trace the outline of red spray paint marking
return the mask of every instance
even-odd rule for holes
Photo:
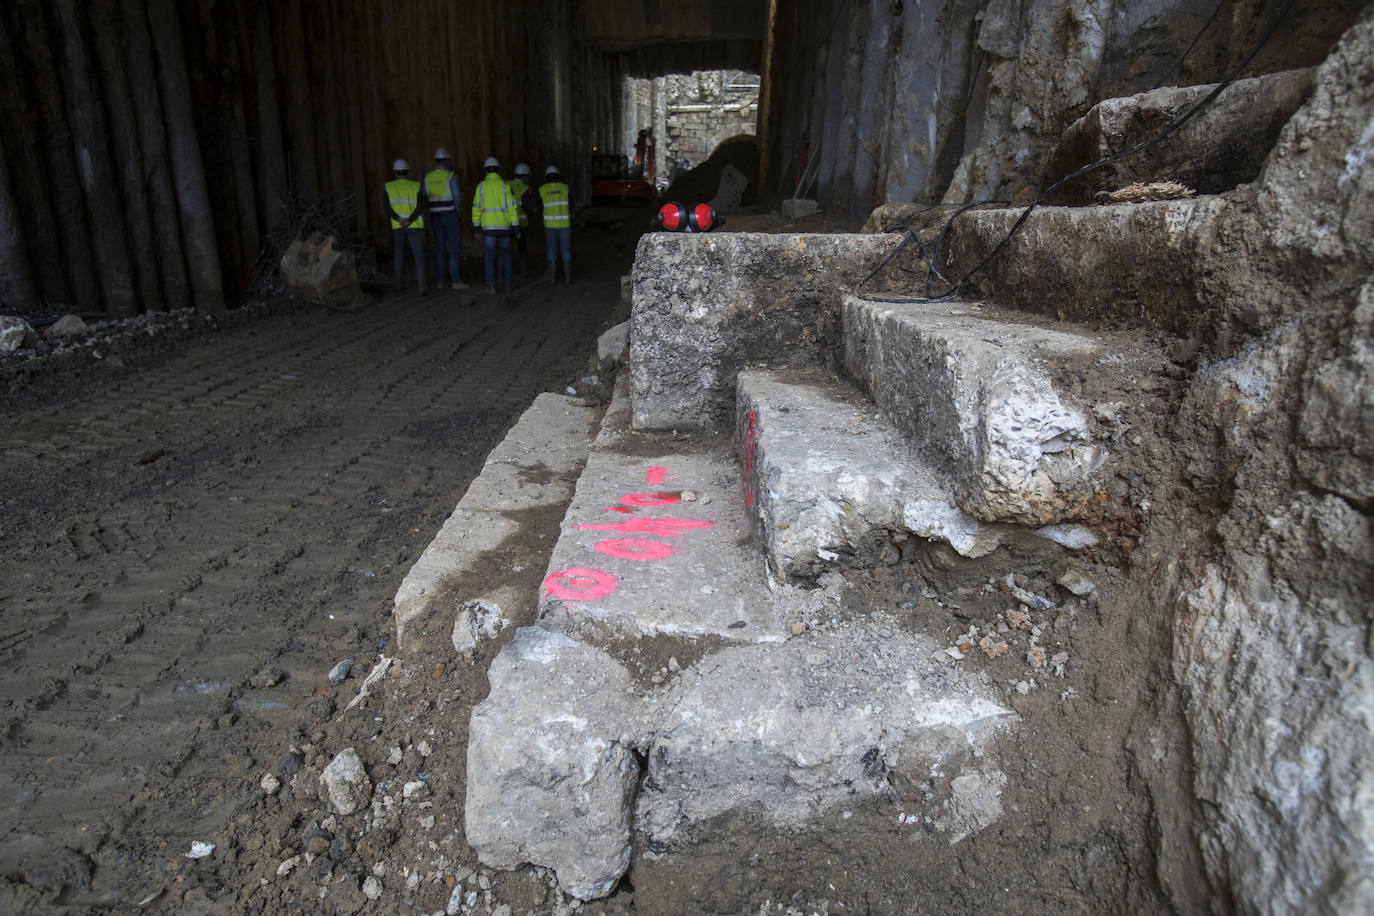
[[[752,472],[757,440],[757,411],[751,411],[749,416],[745,442],[744,469],[744,496],[747,509],[752,509],[753,497],[753,484]]]
[[[597,600],[607,597],[619,588],[619,580],[612,574],[602,570],[573,567],[548,575],[543,582],[550,596],[566,600],[579,601],[588,601]]]
[[[621,496],[620,501],[626,505],[642,507],[669,505],[680,501],[680,495],[672,493],[662,492],[658,493],[634,493]]]
[[[606,555],[621,559],[643,561],[662,559],[672,555],[674,551],[670,545],[659,541],[636,539],[609,539],[598,542],[595,546],[596,550]]]
[[[667,476],[667,469],[660,466],[652,466],[647,470],[646,477],[646,483],[650,486],[661,486]]]
[[[603,511],[610,512],[614,512],[627,514],[631,514],[634,510],[630,508],[618,506],[604,508]]]
[[[649,534],[658,536],[673,537],[691,529],[712,528],[714,523],[708,521],[672,518],[634,518],[618,524],[582,524],[577,527],[586,530],[606,530],[624,534]]]

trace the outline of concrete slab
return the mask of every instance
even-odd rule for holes
[[[702,831],[731,828],[711,821],[724,814],[749,810],[783,827],[796,828],[821,817],[828,808],[893,793],[893,786],[910,780],[924,785],[926,804],[912,808],[911,821],[923,820],[952,843],[1001,817],[998,787],[1006,782],[993,755],[985,753],[993,736],[1019,718],[996,699],[987,684],[937,659],[942,649],[926,637],[865,621],[826,631],[815,631],[781,645],[733,647],[711,656],[683,674],[666,698],[648,758],[647,774],[636,804],[635,826],[651,856],[670,854],[680,837],[703,843]],[[980,818],[952,820],[947,816],[957,807],[980,811]],[[981,806],[968,804],[974,794],[987,796]]]
[[[544,625],[579,631],[604,627],[623,636],[675,635],[690,636],[712,635],[733,641],[775,641],[784,638],[786,629],[767,588],[767,574],[758,552],[749,542],[749,526],[743,504],[740,474],[726,443],[703,454],[671,453],[645,455],[598,451],[592,454],[580,479],[540,593],[540,617]]]
[[[920,453],[953,482],[959,507],[981,520],[1039,527],[1074,520],[1098,491],[1098,472],[1108,457],[1088,408],[1063,389],[1050,369],[1097,360],[1101,349],[1087,337],[1032,325],[975,303],[887,304],[847,297],[844,304],[845,365],[899,430],[909,436]]]
[[[901,242],[897,236],[735,233],[711,234],[649,233],[641,237],[634,266],[634,310],[632,314],[630,352],[634,428],[640,430],[727,431],[733,414],[735,376],[742,367],[765,365],[777,368],[833,364],[839,341],[841,292],[855,287]]]
[[[397,647],[402,653],[409,648],[408,633],[422,620],[440,616],[462,622],[461,609],[468,600],[492,597],[486,594],[461,593],[461,585],[483,566],[483,558],[521,530],[521,512],[564,505],[571,497],[577,473],[584,464],[601,412],[559,394],[540,394],[494,450],[456,508],[405,577],[394,598]],[[501,589],[500,582],[488,582],[494,592]]]

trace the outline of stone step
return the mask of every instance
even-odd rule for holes
[[[1108,206],[1036,208],[1008,241],[1008,236],[1025,208],[973,210],[956,217],[947,232],[944,273],[952,282],[973,272],[962,292],[965,296],[1039,316],[1100,326],[1149,328],[1192,339],[1216,319],[1208,315],[1208,300],[1243,272],[1245,248],[1235,240],[1254,228],[1247,222],[1248,206],[1240,191],[1224,195]]]
[[[528,862],[554,869],[562,888],[586,900],[609,893],[635,857],[639,869],[711,846],[736,815],[762,819],[782,830],[823,829],[828,836],[870,829],[870,818],[839,818],[839,806],[886,820],[896,786],[924,784],[925,802],[902,800],[903,816],[943,847],[999,820],[1003,777],[993,743],[1017,718],[979,677],[959,669],[945,645],[881,611],[845,612],[838,585],[807,589],[771,582],[750,534],[740,469],[728,436],[688,439],[630,431],[627,385],[622,383],[580,478],[540,593],[538,625],[519,629],[490,666],[490,695],[473,710],[469,731],[465,836],[483,864],[506,869]]]
[[[1314,82],[1314,67],[1234,81],[1208,106],[1168,136],[1154,144],[1074,179],[1047,200],[1049,204],[1076,206],[1094,203],[1096,193],[1113,191],[1130,184],[1175,181],[1203,194],[1217,194],[1256,179],[1282,128],[1309,96]],[[1045,167],[1046,186],[1086,165],[1110,157],[1152,137],[1207,97],[1216,87],[1212,84],[1186,87],[1166,87],[1126,97],[1103,100],[1067,128]]]
[[[744,366],[794,367],[833,364],[839,343],[840,301],[844,290],[854,288],[900,244],[896,236],[848,234],[648,233],[640,239],[635,261],[630,350],[634,429],[729,432],[734,409],[735,375]],[[886,275],[899,278],[914,256],[914,247],[890,266]]]
[[[1105,437],[1092,416],[1092,407],[1071,390],[1085,375],[1113,362],[1103,348],[1085,336],[1026,323],[1027,316],[1003,312],[972,302],[901,304],[872,302],[848,296],[843,305],[845,367],[934,470],[952,484],[956,506],[979,520],[1040,528],[1082,519],[1099,489],[1099,472],[1108,458]]]
[[[502,548],[507,542],[529,542],[520,534],[544,523],[549,513],[561,514],[572,495],[573,487],[597,432],[601,411],[583,406],[581,400],[549,393],[539,395],[488,457],[482,469],[433,540],[409,570],[393,599],[397,652],[406,653],[418,646],[425,633],[450,637],[460,651],[477,638],[472,629],[475,609],[509,606],[522,579],[516,567],[521,560]]]
[[[851,385],[822,370],[786,372],[748,371],[738,375],[738,425],[747,485],[746,499],[758,523],[760,545],[777,577],[789,581],[813,581],[828,568],[890,565],[917,552],[909,538],[943,542],[964,558],[983,558],[1005,543],[1020,546],[1021,563],[1028,552],[1060,553],[1068,534],[1063,526],[1041,533],[1021,526],[981,522],[960,508],[947,478],[925,463],[908,438],[883,420],[878,409]],[[1086,529],[1080,529],[1076,546],[1088,546],[1095,541]],[[981,565],[979,575],[988,575],[987,564]]]

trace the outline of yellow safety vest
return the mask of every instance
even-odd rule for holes
[[[478,186],[474,194],[472,210],[472,218],[474,226],[486,229],[509,229],[519,224],[519,210],[518,203],[512,199],[507,184],[496,172],[488,174]]]
[[[425,179],[426,195],[430,204],[430,210],[435,213],[453,211],[456,203],[451,193],[451,182],[455,175],[450,169],[436,168],[426,174]]]
[[[516,203],[519,213],[519,225],[523,227],[528,224],[528,217],[524,210],[522,201],[525,193],[529,186],[518,178],[508,182],[508,187]]]
[[[385,185],[392,210],[399,216],[409,216],[417,210],[421,185],[418,181],[405,178],[396,178]],[[418,229],[423,227],[423,218],[418,218],[409,224],[409,228]],[[391,228],[396,229],[402,228],[400,224],[396,219],[391,219]]]
[[[540,186],[539,192],[543,205],[543,220],[546,228],[570,228],[571,224],[570,216],[569,189],[567,184],[562,182],[549,182]]]

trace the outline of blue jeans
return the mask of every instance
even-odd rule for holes
[[[461,236],[461,227],[458,214],[456,210],[429,213],[428,219],[434,227],[437,285],[441,288],[446,285],[445,269],[448,268],[449,282],[460,283]]]
[[[496,286],[496,259],[499,251],[500,260],[501,282],[507,285],[511,284],[512,268],[511,245],[511,234],[509,230],[484,230],[482,236],[484,247],[484,263],[487,286]]]
[[[402,286],[402,273],[405,257],[405,248],[408,244],[416,264],[418,286],[422,291],[425,285],[423,277],[424,269],[423,241],[422,230],[417,228],[393,228],[393,255],[394,279],[398,287]]]
[[[562,259],[566,270],[570,267],[571,261],[570,245],[571,227],[553,228],[545,227],[546,245],[546,254],[549,272],[556,270],[557,254],[561,251]]]

